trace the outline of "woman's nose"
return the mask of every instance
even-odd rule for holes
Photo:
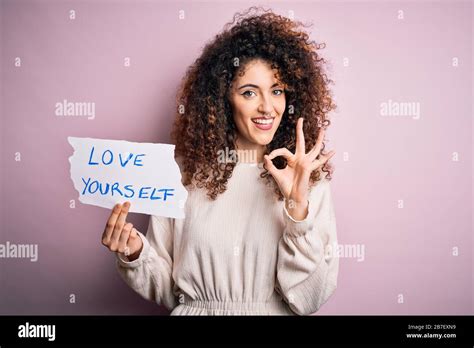
[[[261,102],[260,106],[259,104],[259,109],[258,111],[263,114],[271,114],[272,110],[273,110],[273,106],[268,97],[264,96],[263,95]]]

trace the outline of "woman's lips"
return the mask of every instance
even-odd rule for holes
[[[274,118],[268,118],[262,117],[260,118],[253,118],[251,119],[253,123],[258,129],[265,130],[269,130],[272,128],[274,120]]]

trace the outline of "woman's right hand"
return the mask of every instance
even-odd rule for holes
[[[131,261],[137,259],[143,247],[143,243],[132,223],[127,223],[126,219],[131,203],[126,201],[123,205],[119,204],[115,205],[107,222],[106,227],[102,236],[102,244],[107,247],[110,251],[122,253]]]

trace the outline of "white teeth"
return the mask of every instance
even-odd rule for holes
[[[263,124],[271,124],[273,123],[273,119],[254,119],[252,120],[254,123]]]

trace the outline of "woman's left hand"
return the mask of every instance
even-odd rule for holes
[[[279,148],[264,156],[265,166],[277,183],[282,193],[286,200],[286,208],[290,215],[296,220],[304,220],[308,212],[308,199],[310,179],[311,173],[326,163],[336,152],[331,150],[327,155],[320,155],[321,148],[324,138],[325,130],[321,128],[318,138],[314,147],[307,153],[305,153],[305,142],[303,130],[303,118],[300,117],[297,122],[296,131],[296,149],[294,154],[285,148]],[[277,169],[273,164],[271,160],[279,156],[283,156],[287,161],[287,166],[283,169]]]

